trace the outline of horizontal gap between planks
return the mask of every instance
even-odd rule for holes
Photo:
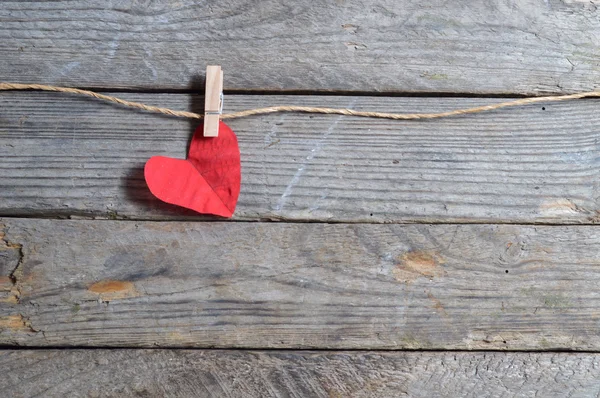
[[[354,225],[359,224],[378,225],[493,225],[538,226],[556,227],[573,226],[600,226],[600,222],[567,222],[563,223],[557,222],[532,221],[490,220],[459,220],[447,219],[443,220],[429,219],[417,219],[413,220],[409,219],[400,221],[333,220],[301,219],[290,219],[270,217],[251,219],[223,219],[180,217],[173,217],[157,218],[149,217],[145,218],[141,217],[123,217],[104,214],[92,215],[64,214],[34,214],[28,213],[22,214],[16,213],[4,214],[0,213],[0,218],[9,219],[39,219],[73,221],[100,221],[145,222],[159,222],[163,223],[176,222],[219,223],[275,223],[298,224],[343,224]]]
[[[251,89],[245,90],[241,89],[227,90],[223,90],[225,95],[254,95],[259,96],[270,95],[277,96],[275,95],[287,96],[292,95],[305,96],[309,95],[322,96],[346,96],[369,97],[396,97],[419,98],[515,98],[535,97],[539,96],[558,95],[555,93],[547,92],[540,92],[528,94],[516,93],[493,93],[489,94],[483,93],[455,92],[384,92],[362,91],[324,90],[281,90],[259,89]],[[204,87],[196,87],[181,89],[124,88],[90,87],[67,86],[73,88],[101,93],[121,93],[144,94],[204,94]],[[6,91],[38,91],[40,90],[3,90]],[[567,92],[559,95],[567,95],[573,93]]]
[[[598,351],[588,350],[556,349],[543,349],[537,350],[525,349],[521,350],[509,349],[500,349],[496,350],[476,349],[469,350],[461,349],[426,349],[422,348],[414,349],[407,348],[397,349],[390,348],[386,349],[347,348],[343,349],[315,348],[272,348],[250,347],[239,348],[209,347],[205,348],[199,347],[171,346],[140,347],[138,346],[62,346],[58,345],[50,346],[22,346],[0,345],[0,350],[7,351],[33,351],[66,350],[134,350],[141,351],[160,350],[195,351],[234,352],[297,352],[308,353],[312,352],[327,353],[341,353],[345,352],[360,353],[389,353],[412,352],[443,353],[488,353],[492,354],[499,353],[546,353],[550,354],[554,353],[573,354],[600,354],[600,348]]]

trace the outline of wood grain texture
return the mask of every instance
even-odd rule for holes
[[[600,298],[596,291],[600,280],[600,229],[591,226],[438,225],[238,223],[216,222],[210,223],[3,219],[4,251],[17,246],[19,258],[0,256],[0,260],[17,267],[11,271],[20,297],[0,304],[0,344],[34,346],[195,347],[365,349],[600,350]]]
[[[600,358],[592,354],[508,353],[480,352],[476,353],[454,352],[439,353],[425,352],[340,352],[168,350],[20,350],[16,351],[0,351],[0,388],[5,396],[15,397],[46,396],[94,397],[187,397],[194,396],[213,397],[429,397],[549,397],[580,398],[597,396],[600,391]]]
[[[324,115],[278,114],[227,121],[238,136],[242,157],[242,187],[235,220],[274,219],[312,221],[379,222],[595,223],[600,209],[600,116],[598,99],[566,103],[529,106],[478,115],[429,121],[407,122]],[[154,154],[185,159],[188,143],[197,122],[142,113],[92,100],[47,93],[3,92],[0,96],[0,214],[15,216],[75,216],[148,219],[188,219],[193,213],[162,203],[151,195],[143,178],[143,164]],[[233,96],[225,97],[225,112],[279,104],[329,106],[396,112],[442,111],[493,102],[499,99],[346,97],[326,96]],[[124,98],[176,108],[203,111],[204,97],[175,94],[122,94]]]
[[[592,2],[573,0],[530,0],[524,1],[498,0],[475,2],[469,0],[417,2],[408,0],[340,0],[323,2],[267,0],[173,1],[169,2],[133,0],[114,2],[80,0],[67,2],[49,1],[3,2],[0,11],[0,80],[90,87],[171,89],[200,88],[205,66],[215,64],[224,66],[226,90],[350,90],[388,92],[448,92],[541,94],[593,90],[600,80],[598,41],[600,26],[596,5]]]

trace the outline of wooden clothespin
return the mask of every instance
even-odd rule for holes
[[[203,137],[218,137],[219,121],[223,106],[223,72],[220,66],[207,66],[206,73],[205,98],[204,131]]]

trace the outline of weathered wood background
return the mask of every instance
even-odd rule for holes
[[[157,201],[147,190],[142,173],[144,163],[153,154],[183,158],[197,122],[138,112],[84,98],[47,93],[0,91],[0,371],[1,396],[290,396],[357,397],[422,396],[524,397],[537,396],[589,397],[599,395],[600,243],[600,100],[542,104],[456,118],[407,122],[302,114],[275,114],[228,121],[238,136],[242,155],[243,184],[237,211],[231,222],[195,214]],[[202,113],[205,64],[221,64],[225,72],[225,112],[264,106],[291,104],[402,112],[434,112],[496,102],[523,95],[594,90],[600,80],[600,13],[593,2],[569,0],[414,2],[405,0],[257,1],[129,1],[117,2],[81,1],[0,2],[0,81],[45,83],[98,89],[131,100]]]
[[[132,0],[107,2],[78,0],[66,2],[54,1],[3,2],[0,12],[0,70],[5,77],[18,82],[38,82],[76,86],[158,90],[200,88],[205,64],[220,63],[226,72],[225,88],[229,90],[280,90],[390,92],[470,93],[487,94],[560,92],[593,89],[600,80],[598,43],[600,31],[596,5],[588,0],[494,0],[481,2],[436,0],[425,3],[406,0],[332,0],[319,2],[270,0],[174,1]]]
[[[293,221],[399,222],[594,223],[599,217],[600,178],[598,132],[600,99],[566,103],[530,106],[467,117],[420,122],[379,120],[338,116],[287,114],[254,117],[227,122],[238,135],[242,157],[243,184],[235,220],[280,219]],[[3,144],[0,148],[1,186],[10,187],[0,203],[0,212],[14,216],[48,215],[148,219],[184,219],[190,214],[158,202],[150,193],[143,178],[143,163],[155,154],[185,159],[189,138],[198,123],[123,109],[96,101],[46,93],[0,92]],[[278,104],[322,105],[397,112],[439,111],[494,102],[499,99],[433,98],[409,98],[233,95],[227,97],[226,111]],[[203,98],[186,94],[120,94],[124,98],[202,112]]]
[[[597,356],[590,354],[547,353],[383,352],[323,352],[192,350],[68,350],[0,351],[0,367],[3,371],[0,386],[4,394],[15,396],[71,396],[75,397],[138,396],[169,396],[180,397],[203,396],[255,397],[423,397],[483,397],[532,396],[580,398],[598,396],[600,369]]]
[[[600,345],[597,324],[600,314],[600,299],[595,291],[600,282],[600,260],[595,242],[600,241],[600,230],[593,226],[439,225],[412,225],[257,223],[212,223],[4,219],[2,226],[6,264],[3,303],[0,320],[7,327],[0,332],[0,343],[27,346],[78,346],[267,348],[372,349],[435,349],[596,350]]]

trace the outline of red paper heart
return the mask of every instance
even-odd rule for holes
[[[235,210],[240,190],[241,174],[240,153],[236,136],[228,126],[221,121],[219,125],[219,136],[214,138],[203,137],[203,124],[197,128],[191,142],[187,160],[176,159],[159,156],[152,157],[146,163],[144,172],[147,185],[154,196],[165,202],[194,210],[200,213],[211,214],[227,217],[231,217]]]

